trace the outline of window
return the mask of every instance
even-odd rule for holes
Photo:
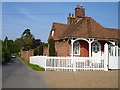
[[[100,44],[98,42],[94,42],[96,43],[93,43],[92,47],[92,51],[96,53],[98,53],[100,50]]]
[[[76,55],[80,55],[80,44],[77,40],[75,43],[74,41],[73,48],[73,54]]]
[[[54,29],[52,32],[52,36],[54,36]]]

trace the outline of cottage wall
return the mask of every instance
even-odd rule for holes
[[[43,47],[43,56],[48,56],[49,55],[49,51],[48,46],[44,46],[46,47]]]
[[[84,41],[80,41],[80,56],[84,57],[88,57],[89,55],[89,46],[88,42]]]
[[[72,46],[70,44],[72,43],[69,43],[69,42],[65,40],[60,40],[62,41],[56,41],[55,43],[55,47],[57,55],[58,56],[70,56],[71,51],[70,47]],[[89,46],[88,42],[81,40],[79,41],[80,45],[80,56],[83,57],[88,57],[89,55]],[[97,42],[99,42],[100,43],[101,47],[101,56],[104,52],[104,47],[105,43],[109,43],[108,42],[101,40]],[[91,49],[92,49],[92,45],[91,44]],[[92,54],[92,50],[91,51],[91,56]],[[92,44],[93,44],[93,43],[92,42]]]
[[[70,56],[70,43],[69,45],[68,41],[56,41],[55,43],[55,47],[57,55],[58,56]]]

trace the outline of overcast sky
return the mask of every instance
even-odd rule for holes
[[[45,42],[47,42],[47,41],[52,25],[53,22],[67,23],[67,17],[69,13],[74,13],[74,11],[75,7],[79,4],[81,4],[85,7],[86,15],[86,16],[90,16],[103,26],[105,27],[112,28],[118,28],[118,3],[116,2],[102,2],[95,2],[97,3],[91,2],[73,2],[75,3],[69,2],[63,2],[59,3],[49,2],[42,3],[44,2],[34,2],[36,3],[30,2],[18,2],[14,3],[8,2],[3,2],[2,7],[2,38],[3,40],[6,36],[10,39],[11,39],[15,40],[17,38],[21,37],[22,32],[27,28],[29,28],[34,36],[35,38],[40,39]]]

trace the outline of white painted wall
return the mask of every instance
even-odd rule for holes
[[[41,67],[45,68],[46,64],[46,56],[31,56],[30,59],[30,63],[33,64],[39,65]]]

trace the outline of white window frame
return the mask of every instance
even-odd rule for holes
[[[80,43],[77,41],[76,40],[73,44],[73,55],[80,55]]]
[[[92,52],[93,52],[97,53],[101,51],[101,46],[99,42],[94,42],[92,45]],[[98,49],[99,47],[99,51]]]
[[[52,36],[54,36],[54,30],[52,30]]]

